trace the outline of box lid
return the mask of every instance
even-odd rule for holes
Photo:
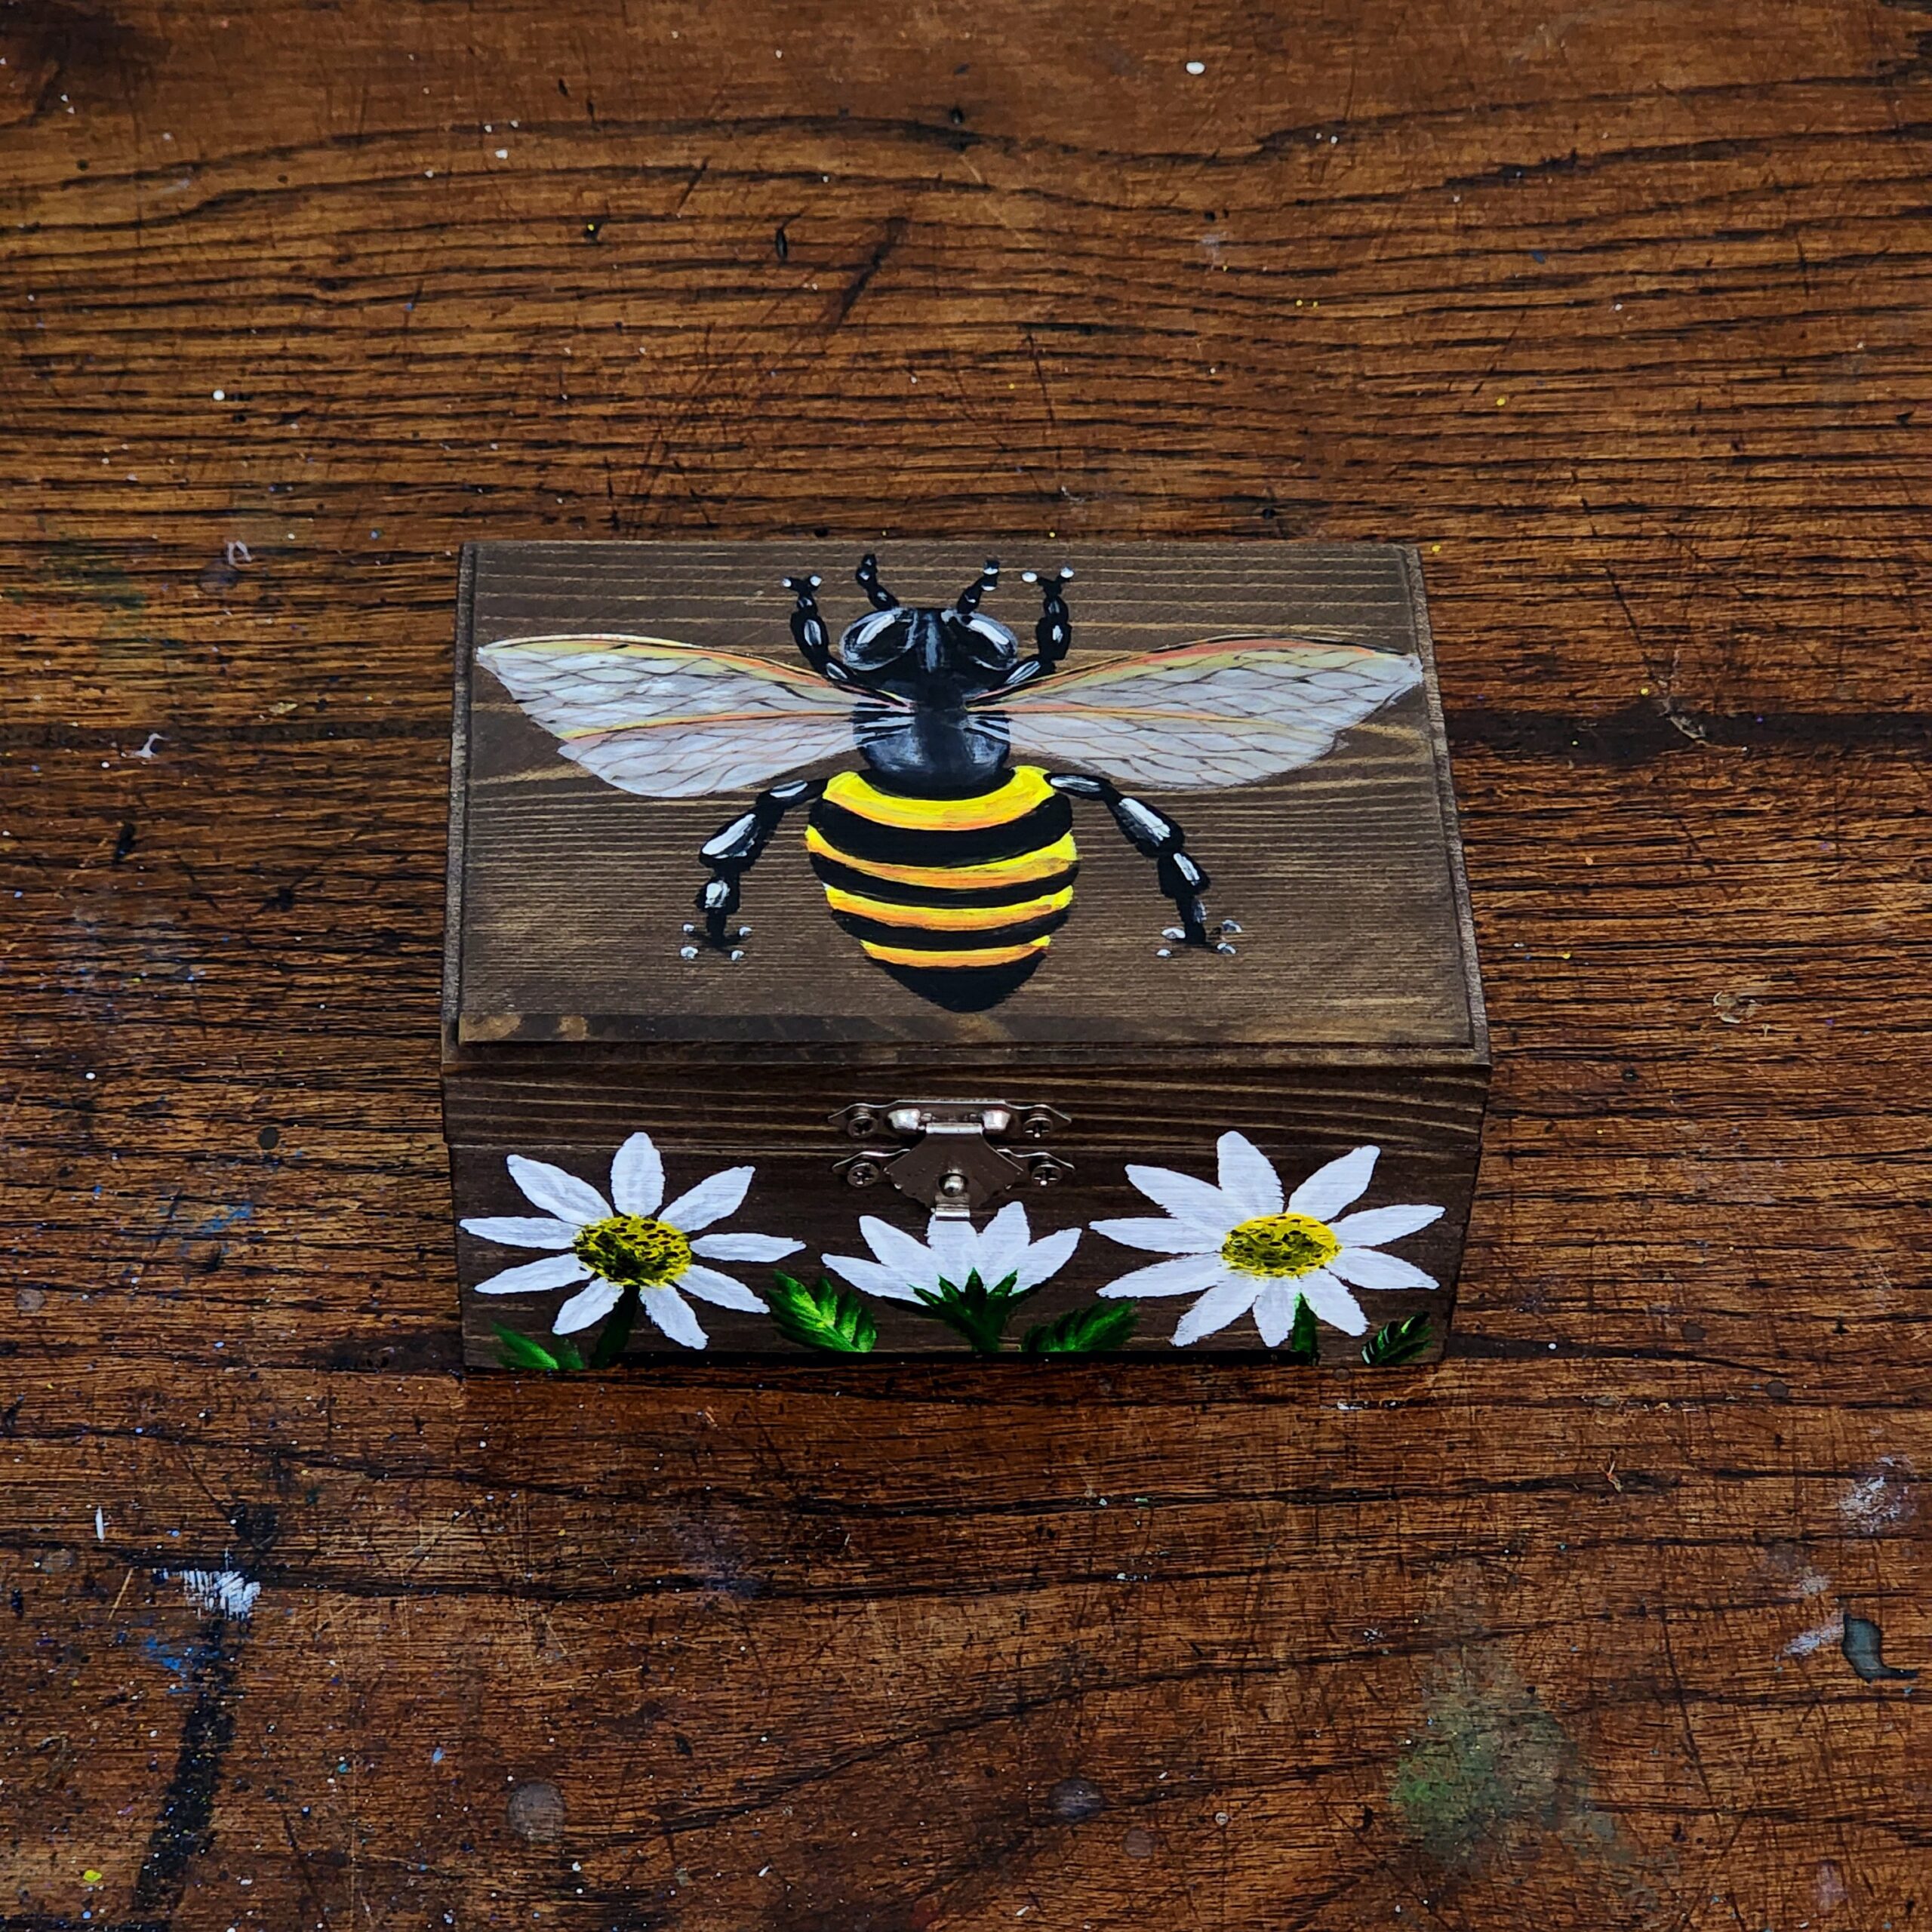
[[[863,585],[848,544],[495,543],[466,551],[459,621],[446,1032],[451,1053],[490,1044],[679,1043],[691,1049],[1082,1048],[1241,1049],[1271,1059],[1370,1053],[1478,1062],[1487,1057],[1418,563],[1411,549],[1380,545],[1058,544],[1009,544],[996,586],[981,577],[985,549],[952,543],[884,544]],[[1207,948],[1177,940],[1188,862],[1204,872]],[[694,897],[720,877],[740,896],[714,950]]]

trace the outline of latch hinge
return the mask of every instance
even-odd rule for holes
[[[864,1149],[835,1163],[835,1170],[853,1187],[866,1187],[885,1180],[943,1219],[964,1219],[1016,1184],[1054,1186],[1072,1171],[1071,1164],[1041,1149],[1011,1146],[1013,1139],[1037,1142],[1070,1124],[1066,1116],[1044,1104],[1016,1105],[1001,1101],[912,1101],[883,1105],[854,1103],[831,1116],[832,1122]]]

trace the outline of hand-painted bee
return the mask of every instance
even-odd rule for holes
[[[993,559],[949,608],[906,606],[886,588],[869,553],[854,574],[872,610],[844,630],[835,654],[816,599],[817,576],[791,576],[792,635],[808,672],[759,657],[645,637],[550,635],[488,644],[478,655],[574,761],[632,794],[669,799],[762,786],[752,804],[700,848],[709,872],[684,953],[739,955],[740,884],[789,811],[809,805],[805,842],[834,916],[875,961],[925,999],[953,1011],[983,1011],[1007,997],[1034,972],[1071,909],[1077,864],[1069,800],[1097,800],[1155,871],[1180,921],[1166,937],[1188,947],[1231,953],[1232,924],[1211,930],[1201,896],[1209,877],[1186,850],[1181,826],[1112,782],[1181,791],[1252,784],[1319,758],[1341,733],[1420,681],[1416,658],[1342,643],[1231,636],[1060,671],[1072,636],[1065,588],[1073,573],[1024,578],[1042,589],[1033,655],[1023,660],[1014,634],[978,608],[999,575]],[[771,780],[847,753],[855,743],[866,768],[823,779]],[[1008,760],[1013,752],[1079,768],[1067,772]]]

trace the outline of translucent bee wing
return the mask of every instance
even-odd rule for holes
[[[855,736],[855,700],[809,672],[759,657],[642,636],[561,635],[505,639],[481,646],[476,655],[531,717],[558,738],[563,755],[620,789],[650,798],[678,798],[755,788],[787,773],[852,750]],[[869,692],[860,702],[871,709],[883,701]]]
[[[1148,790],[1205,789],[1248,785],[1310,763],[1326,754],[1340,734],[1421,681],[1418,658],[1340,643],[1233,636],[1109,660],[984,701],[1006,717],[1014,752],[1044,761],[1066,763]]]

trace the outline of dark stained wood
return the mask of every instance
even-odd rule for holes
[[[574,766],[474,654],[497,638],[576,634],[657,638],[795,664],[784,576],[816,571],[832,635],[866,606],[826,546],[515,544],[466,549],[458,596],[449,921],[458,937],[445,957],[445,1109],[457,1217],[528,1213],[503,1156],[541,1154],[602,1188],[618,1141],[643,1128],[666,1159],[672,1194],[723,1164],[755,1164],[746,1225],[807,1242],[788,1269],[816,1279],[822,1254],[863,1254],[862,1213],[923,1232],[926,1214],[888,1185],[856,1196],[834,1171],[856,1148],[829,1120],[848,1103],[974,1094],[1055,1106],[1069,1120],[1052,1149],[1072,1177],[1030,1203],[1035,1235],[1149,1210],[1121,1171],[1135,1157],[1213,1176],[1217,1136],[1239,1125],[1275,1163],[1287,1186],[1364,1141],[1387,1148],[1364,1205],[1420,1200],[1446,1211],[1425,1243],[1403,1247],[1441,1291],[1368,1301],[1371,1326],[1426,1315],[1431,1362],[1446,1337],[1478,1148],[1487,1045],[1435,692],[1426,682],[1346,731],[1324,757],[1262,784],[1153,795],[1180,817],[1211,884],[1210,919],[1241,915],[1232,958],[1168,946],[1161,928],[1175,916],[1142,857],[1094,804],[1073,814],[1081,863],[1074,915],[1027,985],[988,1012],[956,1014],[924,1001],[872,967],[829,917],[795,816],[744,881],[743,957],[681,958],[702,844],[745,808],[749,792],[671,801],[632,795]],[[1309,638],[1414,656],[1432,678],[1417,559],[1407,546],[1063,546],[1035,562],[1075,568],[1072,675],[1104,659],[1225,636]],[[567,1292],[508,1300],[477,1295],[476,1284],[533,1256],[464,1235],[457,1242],[466,1366],[501,1367],[498,1327],[542,1335]],[[1091,1234],[1013,1331],[1067,1312],[1147,1259]],[[906,601],[940,601],[977,575],[987,546],[895,546],[881,564]],[[801,1352],[767,1317],[727,1312],[704,1327],[719,1352]],[[961,1352],[961,1338],[929,1318],[880,1309],[879,1352]],[[1027,641],[1038,605],[1012,565],[988,601]],[[1131,1349],[1164,1351],[1184,1303],[1143,1305]],[[771,779],[864,768],[851,744],[832,759],[770,772]],[[676,1353],[648,1321],[632,1331],[629,1355]],[[1225,1352],[1266,1347],[1245,1320],[1217,1338]],[[1362,1343],[1324,1334],[1323,1359],[1359,1361]]]
[[[724,1164],[754,1161],[758,1177],[739,1224],[805,1243],[787,1269],[816,1279],[823,1254],[866,1254],[856,1223],[867,1213],[923,1235],[926,1214],[884,1183],[861,1192],[846,1187],[833,1172],[834,1161],[855,1150],[823,1126],[810,1152],[776,1152],[765,1138],[740,1136],[709,1120],[699,1132],[661,1141],[673,1193]],[[1405,1367],[1435,1361],[1451,1330],[1456,1280],[1475,1174],[1482,1093],[1475,1081],[1472,1106],[1449,1117],[1416,1108],[1406,1082],[1385,1078],[1374,1110],[1392,1131],[1378,1163],[1374,1204],[1423,1200],[1446,1210],[1440,1221],[1402,1243],[1399,1251],[1440,1283],[1441,1292],[1378,1293],[1363,1302],[1374,1327],[1420,1314],[1429,1318],[1429,1346]],[[1016,1188],[1035,1238],[1072,1226],[1084,1229],[1073,1258],[1009,1324],[1008,1337],[1017,1345],[1029,1327],[1091,1303],[1101,1287],[1152,1258],[1111,1242],[1088,1225],[1097,1218],[1149,1213],[1147,1200],[1125,1183],[1121,1153],[1078,1131],[1076,1127],[1051,1145],[1074,1156],[1072,1175],[1050,1191]],[[512,1140],[452,1147],[454,1200],[462,1216],[531,1212],[505,1170],[506,1149],[552,1161],[602,1188],[615,1141],[548,1144],[525,1133]],[[497,1325],[541,1338],[564,1295],[495,1297],[475,1295],[472,1284],[531,1256],[463,1235],[456,1236],[466,1365],[477,1369],[501,1367]],[[1286,1177],[1298,1179],[1353,1143],[1313,1141],[1311,1118],[1279,1089],[1257,1090],[1255,1140]],[[875,1368],[890,1354],[964,1354],[955,1334],[901,1306],[867,1298],[878,1329]],[[712,1349],[781,1358],[801,1353],[763,1315],[705,1308],[700,1317]],[[1151,1152],[1185,1171],[1211,1177],[1220,1115],[1211,1124],[1148,1122]],[[1137,1368],[1148,1355],[1164,1355],[1185,1301],[1140,1303],[1138,1327],[1129,1345]],[[1251,1324],[1242,1322],[1198,1346],[1198,1352],[1235,1358],[1263,1352]],[[641,1322],[632,1334],[626,1355],[660,1362],[681,1352]],[[1324,1331],[1318,1337],[1324,1364],[1360,1364],[1362,1341]],[[769,1279],[768,1269],[746,1265],[728,1270],[755,1287]],[[1141,1100],[1149,1114],[1177,1094],[1155,1089]],[[1378,1386],[1397,1370],[1383,1367],[1373,1377]]]
[[[1174,909],[1099,804],[1077,803],[1072,817],[1081,868],[1072,915],[1026,987],[991,1011],[961,1015],[929,1004],[871,965],[830,918],[804,849],[802,813],[786,821],[742,886],[750,933],[740,961],[678,957],[697,888],[708,875],[697,851],[746,806],[748,791],[673,800],[635,797],[571,763],[485,667],[470,680],[458,1042],[635,1038],[847,1044],[1134,1042],[1154,1056],[1198,1044],[1424,1046],[1469,1060],[1481,1057],[1480,992],[1460,924],[1427,690],[1408,691],[1341,734],[1324,757],[1260,784],[1151,794],[1186,828],[1189,849],[1210,874],[1209,914],[1241,925],[1235,958],[1159,951]],[[977,545],[897,544],[881,558],[883,574],[906,601],[948,602],[992,547],[1007,551],[1005,577],[984,607],[1016,629],[1029,654],[1038,594],[1020,581],[1020,564],[1074,567],[1072,673],[1106,659],[1225,636],[1307,637],[1426,658],[1426,623],[1413,552],[1398,546],[1057,546],[1038,555],[990,539]],[[459,651],[510,637],[611,632],[673,640],[797,666],[784,574],[817,571],[832,637],[867,608],[852,583],[852,546],[491,545],[477,554]],[[850,745],[841,756],[772,778],[864,768]]]
[[[256,8],[217,16],[33,2],[0,12],[9,208],[1,519],[14,676],[5,684],[5,1221],[15,1258],[0,1372],[0,1922],[13,1927],[505,1925],[955,1932],[964,1927],[1909,1927],[1928,1908],[1924,1697],[1867,1668],[1932,1666],[1926,1402],[1927,681],[1927,12],[1786,2],[1746,15],[1675,6],[918,11]],[[911,534],[1414,540],[1425,562],[1498,1064],[1451,1358],[1388,1383],[1181,1361],[1022,1377],[923,1364],[874,1374],[705,1362],[605,1386],[458,1376],[436,1087],[450,586],[463,541],[548,537],[817,538],[856,546]],[[203,1614],[162,1571],[231,1564],[262,1585],[248,1623]]]

